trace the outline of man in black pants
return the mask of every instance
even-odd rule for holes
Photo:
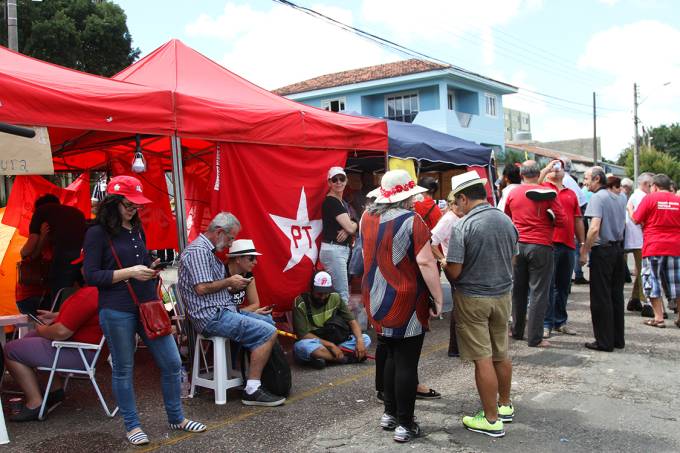
[[[610,352],[615,348],[625,347],[624,332],[624,297],[623,293],[624,281],[623,241],[624,237],[626,199],[607,190],[605,171],[600,167],[592,167],[585,174],[584,182],[593,193],[584,215],[590,218],[590,224],[585,243],[581,249],[580,262],[583,266],[586,262],[591,251],[590,280],[590,305],[595,341],[584,344],[589,349]]]

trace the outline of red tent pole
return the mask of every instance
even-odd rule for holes
[[[171,142],[172,154],[173,192],[175,203],[175,209],[178,243],[178,249],[180,253],[186,248],[188,241],[186,222],[186,213],[184,201],[185,200],[184,193],[183,168],[181,145],[181,139],[176,135],[170,136]]]

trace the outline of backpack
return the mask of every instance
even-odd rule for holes
[[[290,393],[292,382],[291,370],[282,347],[277,341],[273,347],[269,359],[262,372],[261,381],[262,386],[271,393],[278,396],[287,397]],[[247,380],[245,363],[249,360],[249,352],[245,348],[241,348],[241,371],[244,384]]]

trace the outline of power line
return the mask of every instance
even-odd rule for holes
[[[382,46],[413,57],[422,58],[438,63],[449,66],[453,69],[478,77],[486,77],[441,59],[410,48],[369,32],[344,23],[310,8],[298,5],[288,0],[272,0],[275,2],[284,5],[308,15],[314,18],[322,20],[342,29],[355,34],[363,38],[374,42]],[[586,106],[590,107],[590,105],[547,94],[519,86],[516,87],[520,89],[541,96],[577,105]],[[624,109],[620,109],[601,107],[599,108],[603,110],[618,111],[625,111]]]

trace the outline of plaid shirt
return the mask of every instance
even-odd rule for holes
[[[195,286],[202,283],[207,283],[227,278],[226,266],[214,255],[214,246],[202,233],[181,254],[179,262],[178,288],[190,319],[198,332],[203,332],[207,324],[215,318],[221,309],[227,309],[233,311],[238,311],[233,302],[231,295],[226,288],[217,292],[200,296],[196,293]]]

